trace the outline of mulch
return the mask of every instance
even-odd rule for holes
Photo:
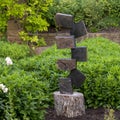
[[[104,111],[107,111],[103,108],[99,108],[95,109],[91,108],[85,110],[86,114],[84,115],[73,118],[67,118],[63,116],[57,116],[54,108],[51,108],[47,109],[47,114],[46,112],[45,120],[104,120],[104,116],[106,112]],[[120,111],[116,110],[114,112],[115,120],[120,120]],[[109,120],[111,120],[110,118]]]
[[[116,33],[120,32],[120,27],[108,27],[110,28],[103,29],[97,32],[100,33]]]

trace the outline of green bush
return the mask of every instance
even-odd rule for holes
[[[68,76],[69,72],[67,71],[58,70],[56,63],[58,59],[65,58],[71,58],[71,49],[65,49],[61,50],[56,48],[56,44],[46,50],[41,54],[37,56],[29,57],[24,57],[14,62],[13,65],[7,66],[5,63],[4,58],[0,58],[0,84],[4,84],[8,88],[8,92],[4,93],[0,91],[0,95],[2,96],[0,100],[0,106],[1,119],[23,119],[44,120],[45,110],[49,105],[52,106],[53,104],[53,92],[59,90],[58,86],[59,78]],[[120,60],[119,56],[120,46],[116,43],[104,38],[93,38],[91,39],[87,39],[77,44],[77,46],[87,46],[88,52],[88,61],[84,62],[77,62],[77,68],[87,77],[84,83],[81,87],[77,89],[74,86],[74,91],[78,91],[83,93],[85,98],[85,103],[86,107],[95,107],[93,108],[110,106],[119,109],[120,107],[120,99],[119,101],[120,93],[120,72],[119,74],[120,68]]]
[[[108,105],[117,108],[119,108],[120,101],[119,100],[119,96],[120,96],[119,92],[120,72],[119,74],[120,66],[120,58],[119,60],[120,52],[119,54],[120,47],[118,44],[104,38],[97,38],[93,39],[89,39],[77,44],[77,46],[87,46],[88,50],[88,61],[86,62],[78,62],[78,69],[85,74],[86,78],[84,85],[78,90],[84,93],[85,98],[87,107],[103,107]],[[61,71],[57,69],[56,63],[57,59],[66,58],[70,58],[71,54],[69,49],[62,50],[56,49],[56,46],[52,46],[54,47],[50,48],[44,52],[39,56],[34,57],[28,60],[28,58],[25,63],[24,60],[19,60],[19,64],[25,71],[30,72],[34,71],[34,76],[38,78],[38,80],[42,81],[46,81],[47,80],[50,84],[50,91],[54,92],[52,91],[58,90],[58,85],[59,77],[68,77],[66,76],[70,73],[69,72]]]
[[[59,0],[54,0],[54,3],[52,7],[50,7],[48,14],[46,17],[49,19],[50,24],[53,24],[54,15],[58,12],[64,13],[67,14],[72,14],[74,17],[74,21],[77,22],[83,20],[84,20],[85,23],[89,31],[95,32],[99,30],[108,28],[109,27],[118,27],[120,22],[119,17],[120,19],[120,1],[118,0],[98,0],[100,1],[92,0],[63,0],[57,1]],[[50,18],[50,19],[48,18],[49,16]]]
[[[22,24],[22,28],[27,32],[36,33],[34,32],[40,31],[47,30],[48,25],[49,26],[45,19],[45,12],[48,10],[49,4],[52,4],[52,0],[44,1],[44,2],[41,0],[37,1],[39,0],[24,1],[24,2],[22,1],[18,2],[18,0],[14,0],[8,1],[10,0],[3,0],[5,1],[0,0],[0,15],[2,15],[3,17],[3,19],[0,19],[0,26],[2,26],[0,30],[2,29],[2,31],[4,30],[7,24],[7,22],[11,17],[15,19],[16,20],[18,20],[19,19]],[[5,18],[5,22],[4,20]],[[4,15],[3,14],[4,12]],[[2,24],[3,23],[5,24]]]
[[[44,118],[45,110],[48,106],[49,96],[48,92],[49,84],[48,84],[45,82],[37,81],[37,79],[33,78],[32,75],[29,75],[24,72],[25,71],[14,71],[14,73],[13,74],[9,74],[0,78],[0,82],[4,83],[8,88],[8,93],[3,93],[6,94],[7,94],[8,99],[7,99],[5,108],[4,112],[5,111],[4,119],[10,120],[11,119],[15,119],[20,120],[18,119],[28,120],[32,119],[33,120],[43,120]],[[5,100],[4,98],[3,100]],[[2,115],[1,117],[3,117]]]
[[[0,36],[3,36],[7,29],[7,26],[8,20],[12,20],[11,19],[18,22],[20,25],[22,29],[21,29],[22,31],[20,32],[25,33],[25,37],[22,33],[22,37],[21,38],[26,41],[28,41],[28,38],[30,38],[29,41],[31,42],[38,43],[40,45],[41,43],[39,42],[43,42],[43,39],[37,38],[38,36],[38,32],[45,31],[47,31],[49,25],[47,21],[46,20],[46,12],[48,11],[48,7],[52,4],[52,0],[42,1],[44,0],[25,0],[27,1],[19,0],[21,1],[17,0],[0,0],[0,32]]]
[[[45,81],[39,80],[37,78],[34,74],[35,71],[33,72],[25,71],[24,72],[24,68],[20,68],[20,67],[18,64],[20,59],[16,61],[16,60],[13,59],[13,65],[6,65],[4,58],[1,58],[0,61],[0,84],[4,84],[8,89],[8,92],[6,93],[2,92],[0,87],[0,90],[0,112],[1,114],[0,119],[4,119],[8,120],[13,119],[20,120],[18,119],[29,120],[29,119],[36,120],[44,120],[45,110],[49,105],[51,99],[50,98],[49,87],[49,83]],[[24,60],[26,58],[25,56]]]
[[[57,69],[57,67],[56,63],[57,59],[64,58],[62,57],[67,58],[68,58],[70,53],[70,49],[69,51],[68,49],[59,51],[56,47],[55,44],[53,47],[49,48],[44,52],[40,55],[39,56],[35,56],[31,58],[22,59],[17,63],[19,68],[22,69],[23,69],[27,72],[29,73],[27,74],[33,74],[33,76],[37,78],[40,81],[48,81],[50,84],[50,89],[51,87],[50,91],[53,91],[58,90],[58,81],[59,77],[66,76],[68,72],[62,71]]]
[[[53,91],[58,90],[58,80],[57,78],[63,73],[57,69],[55,65],[56,61],[55,57],[51,56],[48,56],[46,60],[46,55],[49,55],[50,53],[54,54],[54,50],[56,49],[55,45],[54,47],[48,50],[48,52],[45,52],[44,55],[37,56],[31,57],[25,57],[16,61],[15,57],[13,60],[13,65],[7,66],[5,63],[4,57],[0,59],[0,75],[1,75],[0,79],[0,83],[1,83],[5,84],[8,88],[9,89],[8,93],[4,94],[8,97],[4,98],[0,101],[6,101],[6,103],[4,106],[4,112],[1,117],[1,119],[3,118],[8,120],[11,119],[25,119],[42,120],[44,119],[45,111],[45,110],[49,105],[53,105]],[[58,55],[58,50],[56,50],[56,51]],[[1,109],[0,109],[1,112],[3,110]]]
[[[13,43],[6,42],[2,41],[0,41],[0,57],[1,57],[5,58],[9,56],[10,57],[12,58],[10,59],[16,59],[17,60],[28,56],[30,51],[28,46],[26,45],[20,45],[16,43],[13,44]]]
[[[83,20],[84,20],[86,25],[90,31],[95,32],[101,29],[107,28],[110,27],[119,27],[120,22],[119,17],[120,19],[120,0],[52,0],[44,1],[44,2],[41,0],[27,1],[20,4],[16,1],[14,0],[8,1],[10,0],[0,0],[0,17],[1,15],[0,22],[0,31],[1,33],[5,32],[7,26],[7,22],[10,18],[11,16],[14,17],[15,20],[19,20],[25,33],[29,36],[28,32],[29,33],[35,34],[42,31],[46,31],[49,26],[49,25],[54,27],[55,23],[54,17],[57,12],[63,12],[61,13],[71,14],[74,16],[75,22],[77,22]],[[19,9],[19,13],[18,11]]]
[[[82,90],[85,96],[87,106],[90,107],[95,107],[111,106],[115,108],[119,108],[120,100],[119,101],[120,93],[119,94],[120,86],[119,88],[120,80],[120,71],[119,73],[120,67],[120,60],[119,58],[120,54],[119,52],[120,48],[119,44],[117,44],[106,39],[100,38],[96,39],[90,39],[86,41],[85,41],[81,44],[84,45],[88,47],[88,62],[78,64],[79,68],[81,68],[85,74],[87,78],[84,85]]]
[[[7,97],[6,93],[3,92],[3,90],[1,89],[1,86],[0,86],[0,119],[3,120],[6,113],[5,113],[6,107],[7,107],[7,101],[8,101],[8,97]],[[0,84],[1,85],[1,84]]]

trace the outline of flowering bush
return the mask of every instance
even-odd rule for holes
[[[0,84],[0,118],[1,120],[5,119],[7,106],[8,98],[8,93],[7,95],[8,89],[4,84]]]
[[[1,73],[0,82],[1,82],[0,87],[0,120],[5,120],[3,119],[9,120],[16,119],[25,120],[29,119],[36,120],[44,120],[45,110],[48,106],[50,100],[49,97],[49,84],[48,84],[45,82],[38,81],[36,77],[34,77],[32,73],[30,75],[27,71],[21,70],[22,69],[18,68],[16,62],[14,65],[10,67],[5,64],[0,64],[0,75]],[[9,87],[9,91],[8,89]],[[2,84],[3,83],[5,84]]]
[[[0,89],[4,92],[2,93],[7,93],[8,92],[8,88],[3,84],[0,84]]]
[[[8,66],[4,63],[3,65],[2,63],[5,62],[4,57],[0,59],[0,98],[0,120],[39,120],[44,120],[45,110],[49,105],[53,105],[53,92],[58,90],[58,81],[59,77],[65,77],[70,73],[58,70],[56,66],[56,61],[61,58],[69,58],[71,55],[71,49],[58,50],[55,45],[42,53],[41,55],[30,57],[15,60],[13,66]],[[87,46],[88,50],[88,62],[78,62],[78,69],[85,74],[86,78],[85,82],[81,88],[77,89],[77,91],[83,92],[85,97],[85,103],[86,107],[93,107],[97,108],[98,107],[111,106],[115,108],[120,108],[120,71],[120,57],[119,59],[120,53],[120,47],[119,45],[104,38],[94,38],[86,40],[76,44],[79,46]],[[16,58],[10,56],[13,60]]]
[[[6,57],[6,59],[5,60],[7,65],[12,65],[13,63],[10,57]]]

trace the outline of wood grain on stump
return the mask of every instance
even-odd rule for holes
[[[54,92],[54,103],[56,112],[58,116],[64,116],[70,118],[71,118],[83,115],[84,114],[85,114],[84,98],[83,94],[78,92],[74,92],[73,94],[62,94],[58,91],[56,92]]]

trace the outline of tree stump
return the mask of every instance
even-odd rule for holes
[[[62,94],[58,91],[56,92],[54,92],[54,103],[56,112],[58,116],[64,116],[70,118],[71,118],[83,115],[84,114],[85,114],[84,98],[83,94],[78,92],[74,92],[73,94]]]

